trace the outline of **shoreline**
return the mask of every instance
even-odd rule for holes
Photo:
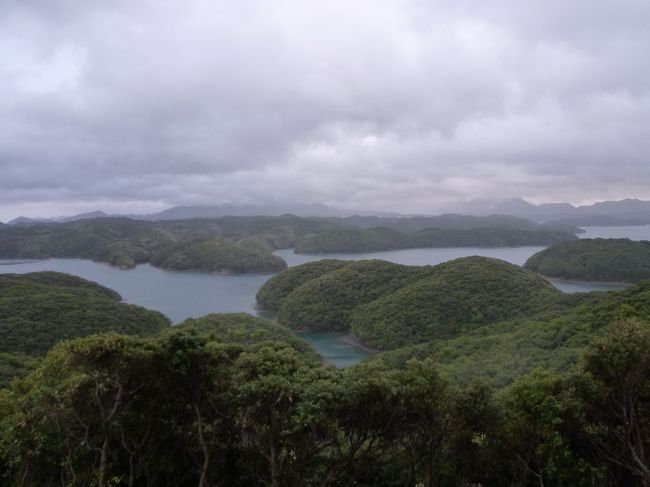
[[[558,281],[570,283],[579,283],[596,284],[601,284],[608,285],[606,284],[621,286],[631,286],[638,283],[622,281],[589,280],[568,278],[539,274],[543,277],[548,280],[552,279]]]
[[[358,339],[352,335],[344,335],[339,339],[343,342],[347,344],[355,347],[365,352],[373,355],[381,352],[380,350],[372,348],[366,345]]]

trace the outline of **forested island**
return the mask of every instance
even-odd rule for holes
[[[390,349],[440,338],[452,338],[473,328],[519,316],[529,316],[544,309],[563,295],[539,275],[504,261],[482,257],[466,257],[435,266],[405,266],[377,260],[347,262],[328,260],[296,266],[272,278],[264,284],[258,293],[258,306],[276,313],[279,322],[295,329],[350,331],[368,345],[382,349]]]
[[[473,228],[426,228],[407,234],[394,229],[383,227],[371,228],[347,228],[324,231],[306,237],[296,244],[296,253],[314,254],[319,253],[369,252],[413,248],[456,247],[509,247],[549,245],[577,239],[576,235],[565,230],[538,228],[481,227]]]
[[[388,218],[373,217],[313,218],[286,215],[277,217],[225,217],[217,219],[147,221],[124,218],[100,218],[59,223],[52,222],[6,225],[0,228],[0,258],[16,259],[79,258],[103,262],[125,269],[147,262],[162,269],[233,273],[277,272],[287,267],[285,261],[271,253],[275,250],[295,247],[297,253],[366,252],[421,247],[452,247],[467,246],[490,247],[544,245],[575,239],[574,229],[548,228],[523,219],[503,216],[477,217],[446,215],[438,217]]]
[[[121,303],[121,296],[112,290],[75,276],[52,272],[39,272],[19,275],[0,273],[0,380],[5,386],[13,376],[24,375],[36,362],[33,358],[45,355],[55,344],[61,341],[108,331],[146,336],[156,334],[170,326],[169,320],[161,314],[138,306]]]
[[[584,239],[573,242],[567,242],[552,246],[530,257],[525,267],[546,276],[589,281],[637,282],[650,278],[650,241],[634,241],[627,239]]]
[[[0,258],[81,258],[104,262],[127,269],[141,263],[149,262],[155,266],[171,270],[200,270],[216,272],[273,272],[286,268],[286,263],[271,253],[276,248],[292,244],[295,239],[295,233],[308,232],[314,224],[319,230],[331,224],[326,222],[312,223],[296,217],[278,218],[260,218],[255,219],[229,218],[214,220],[155,222],[137,221],[124,218],[106,218],[58,224],[54,223],[11,226],[0,229]]]

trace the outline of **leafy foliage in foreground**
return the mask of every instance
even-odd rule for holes
[[[56,342],[106,331],[112,331],[129,334],[146,335],[155,334],[169,326],[169,321],[159,313],[136,306],[119,302],[119,294],[97,284],[74,276],[51,272],[42,272],[20,275],[6,274],[0,275],[0,352],[16,352],[32,355],[44,355]]]
[[[524,266],[534,271],[548,276],[593,281],[613,281],[636,282],[650,278],[650,241],[632,241],[628,239],[583,239],[573,242],[562,243],[548,248],[531,256]]]
[[[11,391],[0,391],[0,480],[6,485],[50,486],[55,485],[182,485],[313,486],[378,485],[392,487],[408,485],[439,486],[480,485],[529,486],[550,485],[643,487],[650,481],[650,326],[646,323],[627,321],[608,327],[608,334],[589,348],[580,367],[567,376],[542,372],[519,378],[513,386],[497,395],[483,384],[457,388],[439,377],[431,361],[411,361],[399,370],[374,362],[346,369],[318,366],[288,346],[278,342],[260,342],[247,345],[226,343],[189,327],[149,339],[108,334],[84,338],[57,346],[31,375],[13,384]]]

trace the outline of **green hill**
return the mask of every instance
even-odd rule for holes
[[[373,358],[395,367],[402,367],[412,358],[431,359],[442,375],[456,383],[472,383],[479,379],[498,387],[506,386],[516,378],[538,369],[545,369],[557,372],[566,372],[576,365],[588,344],[604,333],[619,320],[637,319],[646,322],[650,321],[650,281],[646,281],[623,291],[584,293],[562,296],[546,310],[530,316],[522,316],[468,331],[462,335],[448,340],[437,340],[378,354]]]
[[[104,262],[127,269],[141,263],[150,262],[155,266],[160,266],[170,258],[167,268],[213,271],[264,272],[281,270],[286,266],[270,253],[275,249],[293,247],[299,239],[307,235],[339,227],[335,222],[286,215],[279,217],[231,217],[204,220],[200,219],[156,222],[131,220],[127,218],[104,218],[64,223],[38,223],[27,225],[5,226],[0,229],[0,258],[81,258]]]
[[[383,227],[365,229],[353,227],[329,230],[308,236],[298,242],[295,248],[295,252],[304,254],[317,253],[356,252],[367,252],[408,248],[412,246],[409,236],[396,230]]]
[[[278,321],[294,329],[350,331],[365,343],[381,349],[390,349],[439,338],[450,338],[487,323],[494,323],[517,316],[531,315],[552,304],[562,294],[543,278],[532,272],[500,260],[481,257],[468,257],[435,266],[405,266],[378,260],[345,262],[326,261],[293,267],[268,281],[258,292],[258,304],[261,308],[278,312]]]
[[[479,227],[471,228],[441,227],[420,229],[411,233],[404,233],[395,229],[386,227],[366,228],[349,227],[324,231],[309,235],[298,241],[295,249],[296,253],[312,254],[317,253],[352,252],[367,252],[414,248],[453,247],[508,247],[542,245],[549,245],[577,239],[576,235],[565,230],[535,227],[531,228],[505,227]]]
[[[517,316],[528,316],[546,307],[562,294],[539,275],[503,261],[482,257],[467,257],[435,266],[432,275],[365,305],[356,308],[351,321],[351,329],[354,335],[369,345],[382,349],[390,349],[434,339],[446,339],[458,336],[480,326],[505,320]]]
[[[567,242],[552,246],[534,255],[526,262],[525,267],[546,276],[593,281],[613,281],[636,282],[650,278],[650,241],[632,241],[628,239],[584,239],[573,242]]]
[[[171,250],[169,254],[163,256],[163,258],[157,257],[153,262],[157,263],[160,259],[160,267],[169,270],[197,270],[213,272],[243,273],[254,272],[276,272],[285,269],[287,265],[285,261],[280,258],[253,246],[245,246],[220,238],[214,238],[206,240],[190,242]]]
[[[483,228],[456,229],[452,228],[431,228],[420,230],[412,235],[412,245],[416,247],[510,247],[548,245],[579,238],[568,231],[554,229],[481,227]]]
[[[349,262],[340,268],[326,273],[299,286],[284,298],[279,306],[278,321],[292,328],[314,330],[349,330],[352,311],[357,306],[372,301],[397,290],[430,274],[430,268],[399,265],[379,260]]]
[[[0,352],[14,353],[18,352],[30,355],[44,355],[56,342],[106,331],[136,335],[151,335],[169,327],[169,322],[162,314],[132,305],[121,303],[119,294],[92,282],[74,276],[50,272],[20,275],[8,274],[0,275]]]
[[[315,261],[292,267],[281,273],[272,277],[261,286],[256,296],[258,307],[263,310],[273,312],[278,312],[282,300],[297,288],[308,281],[315,279],[326,273],[339,269],[348,263],[342,260],[324,259],[323,260]]]

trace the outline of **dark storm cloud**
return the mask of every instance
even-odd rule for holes
[[[345,206],[410,211],[434,211],[454,201],[479,197],[525,196],[538,201],[559,200],[583,201],[630,196],[650,197],[650,175],[647,162],[650,142],[650,68],[645,61],[650,43],[650,5],[645,1],[420,1],[416,0],[296,1],[119,0],[110,2],[69,0],[4,0],[0,25],[0,219],[20,213],[61,213],[75,208],[138,211],[186,203],[324,201]]]

